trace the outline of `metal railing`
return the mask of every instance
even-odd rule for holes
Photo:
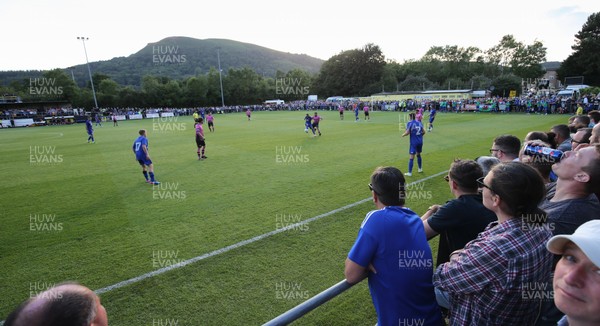
[[[267,322],[262,326],[272,326],[287,325],[300,318],[309,312],[355,285],[348,283],[345,279],[318,294],[275,318]]]

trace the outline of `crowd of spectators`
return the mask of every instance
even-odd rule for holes
[[[439,325],[426,300],[434,291],[435,300],[451,325],[574,325],[600,325],[600,277],[600,238],[597,233],[600,229],[600,128],[598,111],[590,111],[587,115],[575,116],[547,131],[530,131],[523,142],[515,135],[500,135],[491,141],[490,156],[482,156],[474,160],[454,160],[445,179],[454,198],[443,205],[433,203],[421,217],[422,229],[413,227],[414,213],[404,207],[405,201],[393,202],[388,198],[411,198],[403,178],[391,176],[384,178],[380,167],[372,175],[369,187],[378,210],[369,212],[362,224],[357,238],[346,260],[345,272],[348,282],[355,283],[367,276],[379,325],[403,324],[397,315],[420,319],[420,324]],[[426,271],[419,269],[419,278],[426,272],[432,279],[431,283],[416,282],[399,285],[394,279],[416,279],[415,270],[406,270],[406,248],[414,250],[416,244],[439,235],[437,265]],[[422,294],[409,308],[393,293],[411,293],[418,291]],[[410,244],[399,244],[396,239],[416,236],[423,239],[412,239]],[[399,259],[400,267],[390,271],[386,266]],[[550,148],[539,152],[525,150],[531,146]],[[398,213],[407,225],[401,226],[395,219]],[[413,259],[433,259],[425,253]],[[396,302],[396,309],[390,307],[388,302]]]
[[[247,112],[247,110],[256,111],[307,111],[324,110],[337,111],[341,107],[347,110],[352,110],[357,106],[361,109],[367,105],[371,111],[412,111],[421,107],[427,110],[435,109],[440,112],[484,111],[497,112],[521,112],[543,114],[576,114],[581,115],[600,108],[600,93],[596,96],[588,95],[581,97],[578,101],[558,96],[524,96],[512,98],[500,97],[493,97],[447,100],[412,99],[397,101],[361,101],[357,99],[347,99],[343,101],[310,101],[302,100],[279,104],[263,104],[201,107],[177,108],[102,107],[93,109],[90,114],[106,117],[114,115],[124,115],[171,112],[176,116],[185,115],[191,115],[195,112],[205,111],[215,114]],[[0,112],[0,117],[5,120],[27,118],[42,121],[45,117],[78,116],[83,116],[90,113],[83,108],[58,107],[45,109],[6,109]]]

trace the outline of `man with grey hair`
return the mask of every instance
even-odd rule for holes
[[[23,303],[12,312],[5,321],[4,326],[108,326],[106,310],[102,305],[98,296],[88,288],[76,283],[62,283],[43,292]]]
[[[481,168],[483,172],[483,176],[486,176],[491,169],[497,164],[501,162],[498,158],[491,156],[481,156],[474,159]]]

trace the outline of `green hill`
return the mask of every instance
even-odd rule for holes
[[[304,54],[294,54],[278,51],[252,44],[223,39],[207,39],[203,40],[186,37],[169,37],[154,43],[150,43],[139,51],[127,57],[117,57],[106,61],[90,62],[92,72],[107,75],[121,85],[127,85],[140,86],[142,76],[146,74],[164,76],[174,79],[179,79],[208,72],[211,67],[218,68],[217,48],[220,54],[221,67],[225,73],[231,68],[238,68],[248,67],[260,74],[273,77],[278,70],[285,72],[297,68],[316,74],[324,61]],[[12,81],[40,77],[43,71],[0,71],[0,83],[7,85]],[[89,79],[86,66],[83,64],[66,68],[70,76],[71,70],[76,81],[82,87]]]

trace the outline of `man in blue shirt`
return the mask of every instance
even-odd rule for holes
[[[373,172],[369,186],[377,210],[369,212],[363,221],[356,240],[345,261],[345,278],[351,284],[358,283],[367,276],[373,304],[377,313],[379,326],[394,325],[442,325],[441,314],[435,298],[432,282],[433,268],[432,256],[420,218],[411,210],[403,207],[406,195],[404,178],[401,171],[393,167],[379,167]]]
[[[412,171],[414,163],[414,156],[417,155],[418,171],[419,173],[423,172],[422,167],[422,160],[421,155],[423,143],[423,136],[425,132],[423,124],[415,119],[415,113],[410,113],[409,116],[411,121],[408,122],[406,129],[402,137],[410,135],[410,146],[409,151],[410,157],[409,161],[408,172],[404,174],[407,176],[412,176]]]
[[[311,130],[313,134],[313,136],[315,135],[315,131],[312,126],[312,117],[307,113],[304,119],[305,121],[305,131],[307,134],[309,130]]]
[[[146,137],[146,130],[143,129],[139,131],[139,137],[134,141],[132,149],[136,156],[136,159],[142,167],[142,171],[147,183],[157,185],[161,182],[156,181],[154,175],[153,164],[149,156],[148,149],[148,141]]]
[[[86,122],[86,128],[88,136],[88,143],[95,143],[94,137],[93,134],[93,128],[91,120],[91,117],[88,116]]]
[[[433,128],[433,123],[436,116],[437,111],[436,111],[435,107],[431,109],[429,116],[429,122],[428,131],[431,132]]]

